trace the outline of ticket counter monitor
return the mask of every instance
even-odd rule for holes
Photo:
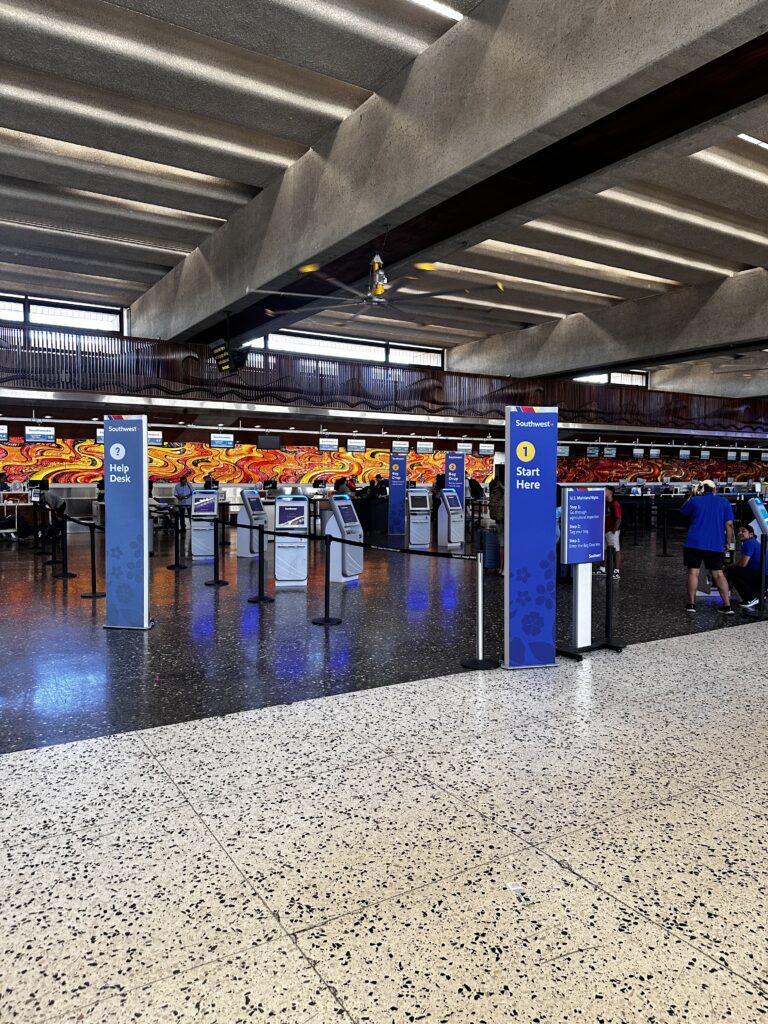
[[[465,520],[464,509],[459,495],[455,489],[445,487],[440,494],[440,505],[438,509],[438,546],[452,548],[460,546],[464,542],[465,528]]]
[[[278,532],[275,538],[275,585],[279,587],[303,587],[307,585],[308,573],[308,542],[307,537],[309,522],[309,499],[304,495],[294,495],[278,494],[275,500],[275,525]]]
[[[244,558],[253,558],[258,556],[258,525],[267,530],[267,514],[258,491],[252,488],[240,490],[242,506],[238,514],[237,522],[238,526],[237,551],[237,556]]]
[[[333,495],[330,499],[331,516],[325,527],[325,533],[330,536],[362,543],[364,538],[362,530],[353,501],[349,495]],[[364,549],[333,542],[330,553],[330,582],[346,582],[357,579],[363,570],[364,560]]]
[[[195,490],[192,497],[191,512],[191,550],[193,559],[213,558],[217,535],[218,501],[218,490]]]
[[[408,547],[429,547],[431,539],[431,517],[430,492],[423,488],[412,488],[407,491],[407,511]]]

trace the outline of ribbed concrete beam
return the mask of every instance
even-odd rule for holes
[[[618,108],[766,31],[768,10],[765,0],[701,0],[692,16],[691,4],[660,5],[652,0],[618,0],[609,8],[598,0],[573,5],[537,0],[485,0],[377,95],[373,97],[234,217],[131,308],[135,332],[181,338],[214,321],[223,309],[242,309],[249,288],[274,286],[291,279],[297,267],[311,256],[325,262],[363,243],[390,224],[399,223]]]
[[[510,375],[520,377],[584,373],[614,367],[644,366],[650,361],[660,361],[724,350],[730,346],[753,345],[768,338],[768,270],[757,268],[736,274],[720,283],[682,287],[648,298],[626,302],[587,314],[574,314],[559,321],[498,335],[479,342],[454,348],[448,354],[448,369],[466,372]]]

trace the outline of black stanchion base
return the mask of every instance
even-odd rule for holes
[[[52,574],[52,579],[72,579],[77,577],[77,573],[69,572],[64,573],[62,572]]]
[[[501,663],[499,660],[487,658],[480,659],[474,658],[462,659],[461,663],[462,667],[473,670],[490,669],[496,669],[500,667]]]
[[[102,592],[90,592],[81,594],[81,599],[97,599],[106,597],[106,593]]]
[[[165,567],[171,571],[180,571],[185,569],[188,567],[187,564],[178,563],[174,563]]]
[[[313,624],[320,625],[337,625],[342,624],[342,620],[338,618],[328,617],[330,618],[322,617],[311,620]]]
[[[625,644],[614,640],[610,641],[606,640],[581,648],[577,648],[570,645],[556,645],[556,655],[571,659],[577,661],[582,661],[585,654],[596,651],[603,650],[611,650],[617,653],[621,653],[624,650]]]
[[[764,621],[768,620],[768,609],[761,614],[758,607],[748,609],[744,608],[741,609],[743,617]]]
[[[229,581],[218,579],[220,580],[212,580],[206,581],[204,585],[208,587],[224,587],[229,585]]]
[[[257,595],[247,599],[247,603],[251,603],[255,604],[260,603],[274,603],[274,598],[267,595],[261,596]]]

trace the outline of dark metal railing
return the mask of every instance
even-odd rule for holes
[[[768,432],[768,401],[687,395],[616,385],[595,385],[547,379],[523,379],[455,373],[433,368],[402,367],[254,350],[243,369],[225,377],[220,374],[207,349],[171,342],[19,326],[0,326],[0,387],[54,391],[77,391],[151,398],[173,397],[194,400],[213,400],[309,408],[442,415],[501,419],[506,405],[559,407],[561,420],[582,423],[761,432]]]

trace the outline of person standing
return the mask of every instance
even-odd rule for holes
[[[718,496],[716,484],[711,480],[705,480],[698,486],[696,494],[686,500],[680,510],[681,515],[690,521],[683,548],[683,560],[687,570],[687,596],[686,613],[696,613],[695,601],[698,585],[700,566],[703,561],[724,603],[717,611],[729,616],[734,614],[730,604],[729,584],[724,573],[724,548],[726,541],[729,546],[734,545],[733,511],[729,502],[724,497]]]
[[[180,521],[180,528],[182,532],[186,532],[186,520],[191,517],[191,510],[193,490],[188,481],[187,474],[181,476],[179,483],[174,487],[174,494],[179,511]]]
[[[622,557],[620,546],[620,531],[622,519],[622,512],[620,504],[615,498],[615,490],[613,486],[605,487],[605,547],[613,547],[615,554],[613,578],[619,581]],[[601,563],[597,570],[601,575],[606,573],[605,564]]]

